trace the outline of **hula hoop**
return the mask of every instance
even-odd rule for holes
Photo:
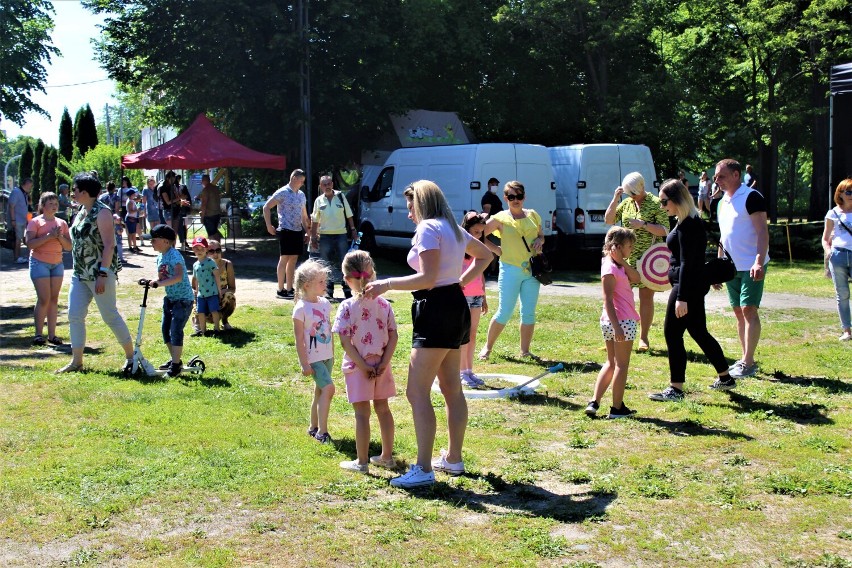
[[[507,398],[523,394],[528,395],[533,394],[541,384],[540,380],[534,380],[518,390],[516,387],[509,387],[498,389],[463,389],[464,398],[473,399],[490,399]],[[478,374],[477,376],[485,381],[487,386],[489,378],[513,383],[515,385],[520,385],[529,381],[533,377],[513,374]],[[431,390],[434,392],[440,392],[440,388],[436,377]]]

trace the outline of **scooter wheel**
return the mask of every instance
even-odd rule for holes
[[[197,372],[202,373],[205,371],[206,367],[203,361],[199,359],[195,359],[191,361],[190,360],[189,367],[194,368],[201,369]]]

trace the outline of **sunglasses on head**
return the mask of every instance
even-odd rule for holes
[[[511,202],[516,201],[520,201],[524,200],[525,196],[522,194],[507,194],[506,197],[507,201]]]

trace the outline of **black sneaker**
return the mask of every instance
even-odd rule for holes
[[[295,291],[292,289],[290,290],[285,291],[285,298],[288,299],[294,299],[295,295]]]
[[[172,364],[172,363],[171,359],[163,364],[162,364],[156,368],[159,370],[163,370],[167,371],[171,368]]]
[[[718,377],[715,382],[710,386],[711,389],[719,391],[724,391],[733,390],[736,386],[736,382],[732,377],[727,380],[723,380]]]
[[[315,438],[318,431],[318,427],[312,427],[307,430],[307,434],[312,438]]]
[[[599,409],[599,403],[593,400],[588,403],[588,404],[585,410],[585,414],[591,418],[595,418]]]
[[[629,409],[623,402],[620,410],[613,407],[610,408],[610,412],[607,419],[617,419],[627,417],[632,415],[637,412]]]
[[[676,388],[670,386],[660,393],[652,393],[648,395],[648,398],[655,401],[671,402],[682,401],[684,397],[683,391],[675,389]]]
[[[169,370],[167,372],[168,377],[177,377],[181,373],[183,365],[181,361],[176,362],[178,363],[171,363]]]
[[[276,296],[279,298],[284,299],[288,299],[287,291],[283,290],[279,290],[276,292]]]
[[[131,357],[131,359],[126,359],[124,366],[122,370],[122,373],[126,375],[130,374],[133,369],[134,361]]]
[[[326,433],[320,434],[318,433],[314,435],[315,439],[321,443],[324,444],[329,444],[333,442],[332,438],[331,437],[327,431]]]

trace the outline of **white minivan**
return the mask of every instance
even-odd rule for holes
[[[498,193],[502,200],[502,185],[511,180],[519,180],[524,184],[526,192],[525,207],[535,209],[542,218],[545,237],[553,235],[553,221],[556,210],[556,194],[553,173],[547,148],[537,145],[502,143],[490,143],[406,148],[395,150],[387,159],[383,167],[377,169],[365,167],[360,195],[360,222],[359,229],[362,233],[362,247],[369,251],[377,245],[401,248],[409,248],[415,227],[408,217],[407,205],[403,192],[410,183],[423,179],[432,180],[442,189],[459,223],[469,210],[481,211],[481,200],[490,178],[496,177],[501,183]]]
[[[646,192],[660,187],[650,149],[644,145],[612,144],[576,144],[548,148],[557,185],[556,228],[558,230],[561,250],[600,249],[609,226],[604,221],[604,214],[613,196],[614,191],[626,174],[636,171],[642,174],[646,183]]]

